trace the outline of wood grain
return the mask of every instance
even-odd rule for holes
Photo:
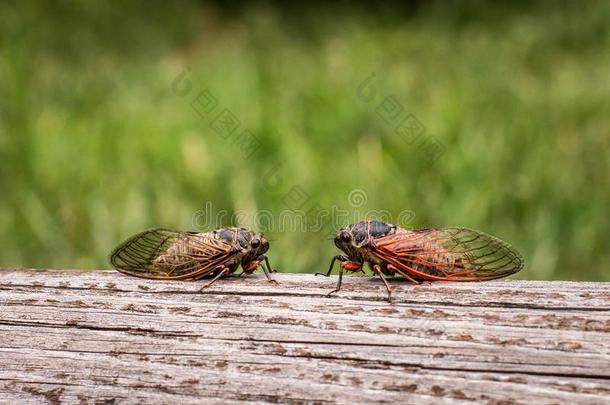
[[[222,280],[204,294],[197,293],[202,282],[155,281],[127,277],[114,271],[51,271],[7,269],[0,272],[0,402],[17,403],[231,403],[243,401],[293,403],[360,403],[383,402],[416,403],[558,404],[610,404],[610,283],[522,281],[507,280],[478,283],[439,283],[417,286],[398,281],[394,304],[385,302],[385,289],[379,280],[362,277],[346,277],[342,291],[332,299],[324,295],[335,287],[336,277],[278,274],[279,286],[267,283],[262,275]]]

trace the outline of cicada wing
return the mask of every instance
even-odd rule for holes
[[[416,279],[431,280],[462,281],[476,281],[487,280],[505,277],[518,272],[523,266],[523,260],[520,254],[507,243],[497,238],[479,231],[463,228],[441,228],[437,229],[408,230],[399,229],[396,233],[379,238],[373,240],[372,249],[374,255]]]
[[[110,256],[111,263],[118,270],[129,275],[146,278],[161,279],[189,279],[202,277],[211,272],[230,258],[233,252],[231,245],[206,233],[182,232],[165,229],[149,229],[133,236],[118,246]]]

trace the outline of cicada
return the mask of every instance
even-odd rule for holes
[[[120,244],[109,257],[112,264],[120,272],[133,276],[151,279],[176,280],[196,280],[208,277],[212,278],[201,290],[211,286],[220,278],[235,273],[240,264],[243,270],[240,275],[253,273],[258,267],[262,268],[269,282],[277,283],[270,275],[273,271],[265,254],[269,248],[269,242],[260,234],[244,228],[224,228],[202,233],[177,231],[166,229],[150,229],[137,234]]]
[[[333,257],[328,272],[315,274],[330,276],[336,260],[340,262],[339,278],[336,289],[330,292],[328,296],[340,290],[344,271],[349,272],[363,271],[363,264],[367,262],[372,271],[381,278],[388,292],[388,300],[391,300],[392,289],[385,276],[401,276],[415,284],[425,281],[479,281],[496,279],[508,276],[521,270],[523,266],[523,258],[515,249],[505,242],[497,238],[479,231],[459,227],[447,228],[433,228],[414,230],[407,230],[398,226],[378,221],[363,221],[348,226],[340,230],[334,240],[335,245],[345,253]]]

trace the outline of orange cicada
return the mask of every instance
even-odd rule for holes
[[[270,282],[276,282],[270,275],[273,271],[265,254],[269,248],[269,243],[262,235],[244,228],[224,228],[201,233],[176,231],[167,229],[150,229],[137,234],[120,244],[109,257],[112,264],[120,272],[133,276],[151,279],[178,280],[196,280],[206,277],[213,277],[202,289],[209,287],[220,278],[234,273],[241,264],[243,270],[242,274],[251,274],[260,266]]]
[[[520,254],[506,242],[482,232],[464,228],[434,228],[414,230],[407,230],[394,225],[378,221],[362,221],[341,229],[334,239],[335,245],[345,253],[333,257],[328,273],[315,273],[327,276],[331,274],[335,260],[341,262],[337,287],[328,296],[340,290],[344,271],[351,272],[363,271],[363,265],[366,261],[374,273],[381,278],[388,292],[390,302],[392,289],[385,277],[399,275],[415,284],[425,281],[477,281],[490,280],[505,277],[518,272],[523,266],[523,260]]]

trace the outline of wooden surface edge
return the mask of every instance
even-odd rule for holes
[[[18,403],[125,402],[156,403],[179,402],[189,403],[212,402],[352,403],[377,402],[426,403],[610,403],[610,283],[502,280],[480,283],[434,283],[417,287],[398,281],[395,303],[388,304],[380,280],[360,277],[346,277],[343,290],[335,297],[326,299],[325,294],[334,288],[337,278],[276,274],[280,286],[267,283],[262,275],[221,281],[204,294],[197,293],[202,282],[179,282],[136,279],[111,271],[89,271],[0,269],[0,348],[3,366],[0,370],[0,397]]]

